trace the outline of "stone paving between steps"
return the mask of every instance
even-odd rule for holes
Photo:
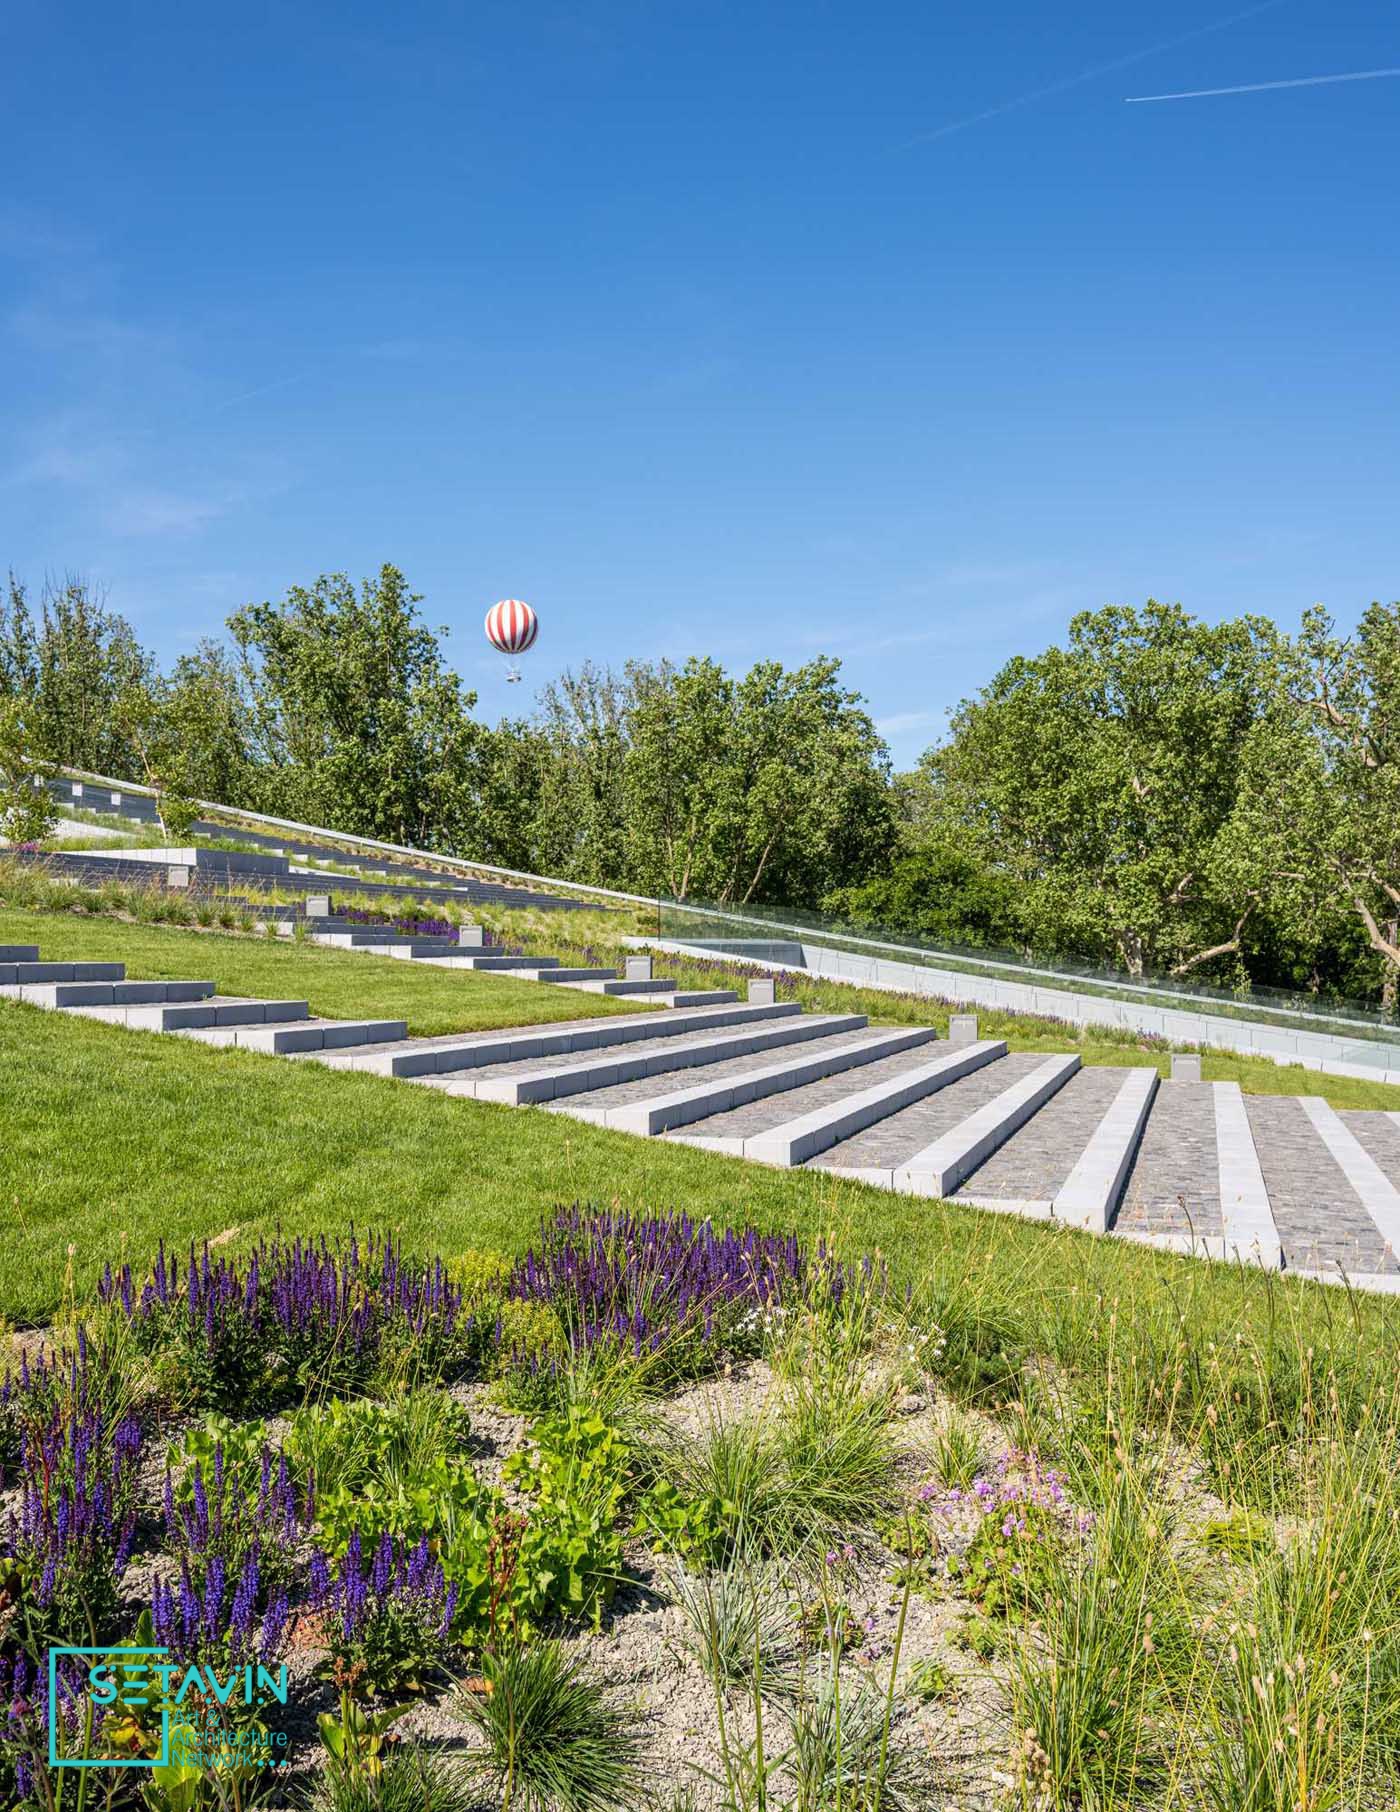
[[[705,1138],[711,1137],[746,1138],[761,1133],[883,1082],[893,1081],[950,1050],[946,1041],[930,1041],[894,1054],[742,1105],[690,1123],[667,1136]],[[860,1042],[856,1040],[824,1041],[821,1048],[839,1043]]]
[[[820,1037],[800,1037],[792,1035],[793,1028],[811,1024],[819,1016],[806,1015],[721,1026],[700,1026],[691,1031],[650,1039],[639,1039],[606,1047],[471,1066],[473,1081],[503,1079],[587,1063],[603,1066],[611,1062],[632,1062],[654,1056],[668,1056],[720,1040],[738,1041],[767,1035],[779,1040],[745,1056],[777,1063],[790,1054],[827,1049],[833,1040]],[[684,1077],[692,1076],[699,1082],[716,1072],[719,1064],[738,1060],[733,1057],[704,1064],[677,1063],[674,1071],[664,1071],[644,1080],[654,1084],[645,1093],[663,1092],[666,1075],[676,1074],[675,1088],[685,1087]],[[590,1104],[604,1091],[596,1090],[577,1098]],[[438,1073],[450,1077],[450,1070]]]
[[[1093,1067],[1081,1069],[1025,1124],[960,1185],[953,1199],[966,1195],[997,1200],[1050,1201],[1062,1187],[1130,1072],[1121,1068]]]
[[[960,1080],[895,1113],[862,1132],[810,1160],[811,1166],[832,1169],[869,1168],[894,1169],[1044,1062],[1044,1053],[1025,1053],[996,1058]],[[708,1122],[696,1131],[709,1131]]]
[[[1246,1096],[1246,1110],[1288,1267],[1340,1269],[1350,1273],[1394,1273],[1400,1269],[1365,1207],[1310,1122],[1298,1098]]]
[[[401,1021],[312,1019],[304,1002],[209,995],[210,983],[124,983],[104,989],[113,999],[46,1003],[79,1016],[226,1045],[387,1072],[387,1055],[457,1051],[458,1092],[536,1072],[655,1060],[653,1074],[564,1097],[562,1108],[608,1111],[698,1089],[702,1100],[724,1099],[724,1085],[763,1072],[858,1058],[835,1073],[687,1123],[659,1136],[750,1145],[750,1156],[782,1163],[762,1143],[763,1135],[813,1115],[802,1151],[890,1102],[912,1075],[951,1052],[947,1042],[928,1038],[869,1061],[858,1061],[883,1041],[910,1037],[913,1027],[826,1029],[852,1017],[758,1008],[731,1019],[723,1006],[647,1011],[406,1039]],[[1224,1251],[1221,1187],[1227,1188],[1229,1234],[1244,1258],[1251,1251],[1268,1263],[1400,1294],[1400,1226],[1400,1113],[1331,1109],[1318,1097],[1242,1096],[1235,1085],[1165,1081],[1159,1085],[1109,1230],[1172,1250]],[[1122,1065],[1079,1069],[961,1183],[953,1198],[1044,1215],[1075,1170],[1093,1166],[1103,1154],[1094,1137],[1133,1071]],[[1046,1053],[1025,1052],[997,1058],[807,1160],[826,1171],[884,1173],[886,1178],[1046,1064]],[[801,1026],[818,1034],[677,1068],[662,1067],[689,1048],[795,1031]],[[122,964],[39,965],[55,981],[121,982]],[[471,1066],[470,1055],[552,1042],[575,1048]],[[453,1092],[451,1069],[419,1079]],[[648,1106],[640,1114],[642,1128],[666,1117]],[[1141,1123],[1135,1119],[1116,1135],[1121,1143]],[[1223,1184],[1217,1125],[1226,1145]],[[1119,1174],[1116,1156],[1102,1189]]]
[[[875,1035],[869,1027],[856,1031],[773,1049],[762,1050],[714,1063],[689,1067],[682,1071],[645,1077],[567,1097],[567,1108],[610,1109],[699,1085],[735,1078],[787,1062],[797,1064],[862,1047]],[[872,1063],[833,1079],[844,1084],[839,1093],[848,1092],[853,1085],[848,1078],[853,1074],[874,1079],[880,1064]],[[890,1074],[903,1073],[913,1062],[913,1054],[907,1051],[885,1061],[891,1065]],[[776,1098],[789,1101],[805,1091],[793,1089]],[[693,1122],[690,1130],[708,1129],[712,1121]]]
[[[1341,1110],[1340,1118],[1386,1175],[1400,1188],[1400,1118],[1389,1114],[1362,1110]]]
[[[1161,1083],[1136,1159],[1128,1176],[1115,1225],[1119,1231],[1207,1238],[1222,1236],[1214,1089],[1210,1083],[1167,1081]]]

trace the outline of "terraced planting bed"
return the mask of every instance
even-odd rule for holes
[[[8,1606],[1,1634],[0,1788],[9,1803],[53,1809],[64,1770],[49,1763],[48,1650],[70,1642],[93,1652],[54,1664],[54,1758],[176,1764],[84,1770],[86,1803],[106,1808],[550,1808],[757,1808],[1283,1805],[1304,1772],[1319,1804],[1384,1805],[1400,1752],[1400,1475],[1395,1376],[1379,1350],[1301,1327],[1196,1349],[1188,1319],[1079,1303],[1075,1351],[1034,1350],[991,1276],[935,1268],[907,1289],[879,1258],[749,1227],[571,1209],[547,1217],[518,1259],[474,1248],[433,1255],[370,1232],[154,1253],[113,1267],[48,1330],[15,1338],[0,1403]],[[133,1662],[123,1641],[163,1656],[144,1704],[91,1702]]]

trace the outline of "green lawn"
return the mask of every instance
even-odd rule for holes
[[[1192,1302],[1211,1327],[1228,1326],[1259,1301],[1333,1321],[1350,1313],[1345,1296],[965,1208],[891,1195],[818,1172],[780,1172],[674,1145],[612,1133],[549,1114],[453,1099],[403,1083],[141,1033],[0,1002],[0,1311],[24,1323],[43,1319],[63,1296],[67,1269],[80,1291],[122,1251],[142,1260],[161,1238],[177,1244],[231,1231],[241,1241],[275,1228],[336,1231],[349,1223],[398,1227],[416,1247],[521,1246],[550,1207],[571,1200],[686,1209],[884,1250],[903,1276],[948,1272],[1053,1320],[1069,1304],[1131,1299],[1136,1316],[1150,1303],[1175,1327]],[[197,932],[71,914],[0,911],[0,942],[36,942],[53,958],[124,959],[134,977],[210,976],[227,992],[307,997],[318,1014],[405,1017],[422,1034],[627,1009],[589,995],[245,936]],[[1207,1073],[1237,1075],[1247,1087],[1317,1091],[1335,1101],[1387,1105],[1398,1092],[1220,1056]],[[997,1019],[987,1023],[1021,1048],[1065,1046],[1049,1029]],[[1162,1062],[1158,1053],[1082,1041],[1086,1061]],[[1400,1327],[1400,1306],[1368,1301],[1355,1310],[1365,1328]]]
[[[64,1296],[66,1271],[81,1294],[108,1260],[225,1233],[243,1242],[280,1225],[298,1232],[339,1231],[349,1224],[398,1228],[415,1248],[451,1251],[474,1245],[518,1250],[551,1207],[567,1201],[670,1207],[816,1236],[832,1232],[853,1249],[885,1251],[903,1277],[924,1274],[930,1267],[983,1280],[1051,1315],[1076,1302],[1151,1301],[1176,1325],[1195,1300],[1223,1328],[1267,1295],[1321,1318],[1348,1313],[1340,1294],[951,1205],[903,1197],[811,1172],[773,1170],[659,1141],[645,1141],[550,1115],[451,1098],[407,1083],[204,1046],[6,1003],[0,1006],[0,1212],[0,1309],[20,1323],[42,1320]],[[1366,1328],[1400,1327],[1400,1304],[1367,1301],[1356,1310]]]
[[[212,979],[222,994],[307,999],[313,1015],[341,1018],[405,1018],[411,1034],[427,1035],[640,1010],[635,1004],[493,975],[370,956],[275,937],[182,929],[72,913],[45,913],[0,909],[0,943],[38,943],[43,961],[124,961],[131,980]]]

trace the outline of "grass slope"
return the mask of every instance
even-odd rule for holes
[[[79,914],[0,910],[0,943],[36,943],[45,961],[123,961],[131,980],[212,979],[222,994],[307,999],[313,1015],[341,1018],[405,1018],[413,1035],[429,1035],[642,1010],[629,1003],[496,975],[441,968],[265,936],[154,926]]]
[[[541,1110],[519,1110],[450,1098],[403,1083],[138,1033],[6,1002],[0,1009],[0,1214],[0,1309],[22,1323],[43,1320],[70,1289],[89,1289],[105,1261],[126,1253],[142,1261],[161,1239],[176,1245],[225,1233],[242,1243],[281,1224],[300,1233],[343,1230],[348,1221],[399,1229],[417,1249],[522,1248],[544,1213],[563,1200],[675,1207],[885,1252],[901,1277],[944,1276],[951,1302],[994,1299],[1040,1321],[1094,1315],[1094,1304],[1132,1303],[1132,1318],[1157,1317],[1174,1338],[1189,1319],[1218,1340],[1243,1321],[1303,1318],[1309,1329],[1355,1317],[1347,1345],[1364,1348],[1386,1328],[1400,1329],[1400,1305],[1348,1299],[1323,1287],[1263,1277],[952,1205],[896,1196],[814,1172],[785,1172],[566,1121]]]

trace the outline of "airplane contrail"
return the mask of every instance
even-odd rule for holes
[[[908,149],[944,138],[1042,99],[1054,96],[1152,57],[1180,47],[1199,38],[1216,33],[1283,4],[1283,0],[1259,0],[1256,4],[1173,37],[1088,68],[913,137],[901,148]]]
[[[1400,68],[1383,68],[1376,70],[1335,74],[1234,86],[1140,96],[1125,97],[1126,104],[1136,104],[1252,93],[1377,79],[1400,76]]]

